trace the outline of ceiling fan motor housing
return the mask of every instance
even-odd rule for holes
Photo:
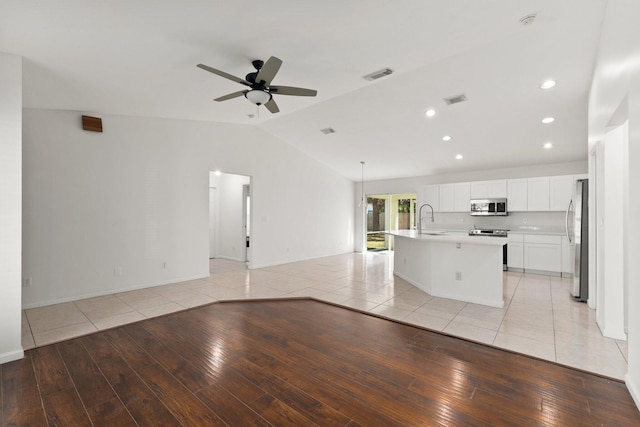
[[[246,81],[250,82],[251,83],[256,83],[257,72],[251,72],[253,73],[248,73],[245,77]]]

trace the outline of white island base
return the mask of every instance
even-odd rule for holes
[[[501,308],[504,306],[503,291],[503,245],[507,243],[507,239],[503,237],[469,236],[461,232],[452,232],[444,234],[419,234],[415,231],[401,230],[388,233],[395,236],[394,253],[394,274],[433,296],[446,298]]]

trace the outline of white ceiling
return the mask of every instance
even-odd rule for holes
[[[587,100],[606,0],[401,0],[248,1],[244,0],[115,0],[99,2],[83,0],[2,0],[0,7],[0,51],[24,56],[23,100],[25,108],[48,108],[112,114],[188,119],[257,125],[355,181],[360,180],[361,160],[366,162],[366,180],[587,160]],[[263,108],[255,118],[256,106],[242,97],[219,103],[212,99],[245,87],[195,67],[199,62],[241,77],[254,70],[249,61],[274,55],[285,62],[272,84],[318,89],[318,97],[275,96],[281,112],[273,115]],[[395,71],[392,75],[370,83],[361,77],[386,67]],[[468,102],[447,107],[442,98],[466,93]],[[559,82],[552,90],[541,90],[538,85],[549,77]],[[521,18],[534,12],[538,18],[530,25],[519,24]],[[540,123],[544,116],[554,116],[556,121],[548,126]],[[428,119],[423,115],[428,108],[436,108],[436,116]],[[330,126],[337,132],[326,136],[319,130]],[[549,140],[555,145],[548,151],[541,146]],[[445,133],[454,137],[449,143],[440,140]]]

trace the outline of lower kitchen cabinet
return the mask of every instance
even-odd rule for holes
[[[562,273],[562,253],[561,236],[557,235],[540,235],[524,234],[524,267],[525,271],[530,270],[558,273]]]
[[[515,270],[520,271],[524,269],[524,238],[522,234],[515,234],[513,235],[509,235],[509,241],[507,245],[507,266],[509,270]]]

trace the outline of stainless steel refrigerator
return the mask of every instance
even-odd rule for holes
[[[589,285],[588,278],[588,248],[589,244],[588,211],[588,179],[581,179],[576,181],[574,194],[569,204],[566,214],[566,233],[569,240],[572,255],[574,259],[574,276],[571,294],[575,301],[587,302]]]

